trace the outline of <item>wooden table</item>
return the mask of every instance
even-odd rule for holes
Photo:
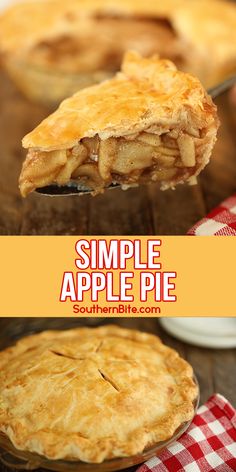
[[[5,235],[109,235],[184,235],[191,226],[221,201],[236,191],[236,126],[227,99],[223,96],[218,102],[222,125],[218,141],[211,163],[201,175],[198,186],[192,187],[185,185],[179,186],[175,191],[169,190],[162,193],[155,184],[146,187],[131,189],[127,191],[115,190],[94,198],[89,196],[77,197],[63,197],[51,198],[33,194],[23,200],[20,196],[18,189],[18,179],[25,151],[21,149],[21,140],[23,136],[37,125],[42,119],[48,115],[49,111],[41,106],[29,102],[19,93],[4,74],[0,72],[0,234]]]
[[[199,381],[201,397],[201,403],[204,402],[215,392],[222,393],[236,408],[236,349],[218,350],[198,348],[179,341],[170,336],[163,331],[159,324],[158,319],[132,318],[134,319],[112,319],[108,322],[115,323],[125,327],[138,329],[159,335],[165,343],[177,350],[181,355],[189,361],[192,365]],[[30,334],[45,329],[67,328],[85,324],[92,325],[99,323],[104,324],[109,321],[106,319],[49,319],[45,318],[39,319],[25,318],[19,319],[0,319],[0,349],[5,347],[24,334]],[[14,472],[13,470],[0,466],[1,472]],[[134,472],[138,467],[135,467],[123,472]],[[37,472],[44,472],[42,469]]]

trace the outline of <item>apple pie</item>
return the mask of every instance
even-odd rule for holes
[[[194,402],[198,394],[191,366],[173,350],[166,346],[155,336],[114,326],[105,326],[97,328],[79,328],[66,331],[47,331],[21,339],[16,345],[0,353],[0,431],[6,434],[17,449],[36,453],[53,460],[59,459],[76,460],[93,463],[100,463],[107,459],[130,456],[140,453],[147,447],[172,437],[179,426],[193,418],[194,412]]]
[[[206,87],[213,85],[223,77],[236,71],[236,7],[233,3],[220,0],[166,0],[162,2],[155,0],[66,0],[27,0],[10,7],[0,18],[0,50],[3,62],[10,75],[25,93],[41,100],[58,101],[70,95],[79,89],[104,80],[120,69],[123,55],[129,49],[135,50],[145,57],[158,53],[160,57],[170,59],[182,70],[198,76]]]
[[[124,59],[121,72],[109,80],[82,90],[63,102],[57,110],[23,139],[23,146],[29,150],[20,175],[20,189],[23,197],[34,190],[51,184],[64,185],[83,185],[92,190],[94,194],[100,193],[111,184],[121,184],[124,188],[142,183],[159,182],[162,190],[187,181],[191,182],[208,163],[216,137],[218,122],[215,106],[203,88],[198,79],[177,70],[174,64],[166,60],[160,60],[156,57],[142,59],[136,52],[128,52]]]

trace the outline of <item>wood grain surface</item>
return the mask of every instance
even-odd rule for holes
[[[201,398],[201,403],[204,403],[213,393],[217,392],[223,394],[236,408],[236,349],[216,350],[195,347],[177,340],[165,333],[160,326],[158,319],[135,318],[131,319],[114,319],[110,320],[98,318],[94,319],[51,319],[43,318],[32,319],[34,318],[8,319],[0,319],[0,350],[12,343],[23,335],[30,334],[46,329],[63,329],[73,327],[80,325],[93,325],[109,323],[115,323],[125,327],[138,329],[159,335],[164,342],[175,349],[185,358],[191,363],[199,382]],[[14,472],[16,471],[0,465],[1,472]],[[134,467],[123,472],[134,472],[138,467]],[[42,468],[39,472],[45,472]]]
[[[0,70],[0,230],[1,235],[115,235],[184,235],[191,226],[225,198],[229,196],[236,191],[236,126],[227,96],[224,96],[217,100],[222,125],[219,134],[218,140],[211,163],[201,174],[198,186],[190,187],[186,185],[179,186],[175,191],[169,190],[162,193],[155,184],[126,191],[115,190],[96,197],[87,196],[79,197],[62,197],[50,198],[35,193],[25,199],[21,198],[18,188],[18,179],[25,152],[21,147],[21,140],[24,135],[31,130],[45,117],[49,114],[50,110],[29,102],[18,92],[6,76]]]

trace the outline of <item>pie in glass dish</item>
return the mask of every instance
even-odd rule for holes
[[[127,457],[140,453],[147,447],[172,437],[179,426],[193,418],[194,412],[194,403],[198,395],[198,389],[193,379],[193,372],[191,366],[179,356],[177,352],[162,344],[158,337],[148,334],[109,325],[97,328],[78,328],[66,331],[47,331],[21,339],[17,344],[0,353],[0,431],[6,435],[18,450],[33,452],[50,459],[78,460],[91,463],[101,463],[106,460],[119,457]]]
[[[177,70],[173,63],[153,57],[149,59],[140,57],[136,52],[128,52],[124,59],[121,72],[111,79],[100,84],[81,90],[70,98],[66,99],[53,114],[48,117],[23,139],[23,147],[28,148],[28,153],[20,177],[20,189],[23,196],[36,189],[55,184],[60,186],[82,184],[92,190],[94,194],[100,193],[111,184],[121,184],[124,188],[142,183],[159,182],[162,189],[173,187],[177,184],[193,180],[209,161],[216,138],[218,123],[215,105],[205,91],[198,79]]]
[[[197,75],[206,87],[214,85],[225,76],[236,71],[236,52],[234,46],[236,42],[236,6],[231,2],[219,0],[166,0],[162,2],[154,0],[76,0],[27,0],[16,4],[7,9],[0,17],[0,51],[3,63],[9,74],[25,94],[40,101],[57,103],[79,89],[101,81],[112,76],[120,67],[124,53],[128,50],[135,50],[145,57],[157,54],[174,62],[180,69]]]

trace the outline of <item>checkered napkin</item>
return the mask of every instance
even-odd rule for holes
[[[213,210],[204,218],[198,222],[188,231],[187,235],[202,236],[212,235],[217,236],[236,236],[236,193],[234,195],[222,202],[218,207]]]
[[[236,411],[223,396],[216,394],[209,399],[206,404],[200,407],[189,429],[172,445],[163,451],[158,457],[154,457],[142,466],[138,468],[137,472],[214,472],[236,472]]]

